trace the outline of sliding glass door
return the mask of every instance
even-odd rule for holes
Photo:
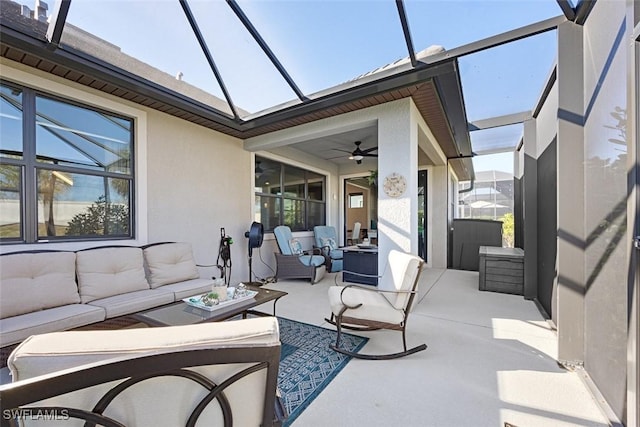
[[[420,170],[418,173],[418,255],[427,262],[427,217],[428,213],[427,206],[428,202],[427,191],[427,170]]]

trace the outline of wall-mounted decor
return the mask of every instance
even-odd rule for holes
[[[385,177],[383,184],[383,189],[385,193],[390,197],[400,197],[406,190],[407,183],[405,177],[397,173],[393,173]]]

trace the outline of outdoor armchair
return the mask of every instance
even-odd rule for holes
[[[388,254],[388,264],[376,287],[355,285],[333,286],[329,288],[329,301],[332,313],[331,318],[325,320],[337,326],[337,337],[335,345],[330,346],[334,350],[357,358],[373,360],[380,360],[397,358],[424,350],[428,347],[424,344],[408,349],[406,342],[406,325],[411,306],[417,292],[417,286],[424,261],[415,255],[393,250]],[[404,350],[396,353],[375,355],[356,353],[345,350],[340,345],[342,328],[363,331],[371,331],[384,329],[401,331]]]
[[[343,266],[343,251],[339,249],[336,230],[334,226],[315,226],[314,230],[315,248],[321,249],[321,254],[324,256],[328,272],[338,272],[342,270]]]
[[[52,417],[63,421],[70,418],[70,425],[79,425],[77,419],[87,420],[89,425],[141,427],[211,425],[266,426],[280,423],[274,419],[280,350],[278,322],[275,316],[242,320],[169,327],[59,332],[32,336],[19,345],[10,356],[8,363],[14,382],[0,387],[0,396],[3,412],[0,423],[3,427],[13,425],[41,425]]]
[[[293,237],[291,230],[288,226],[277,226],[274,230],[274,234],[280,253],[275,253],[276,263],[276,280],[285,279],[310,279],[311,283],[314,284],[321,280],[325,273],[326,269],[325,259],[320,253],[320,249],[314,249],[310,251],[303,250],[301,242],[297,239]]]

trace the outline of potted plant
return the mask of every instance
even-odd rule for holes
[[[210,292],[209,294],[203,295],[201,299],[203,304],[206,306],[213,306],[218,304],[219,302],[218,298],[218,294],[214,292]]]
[[[378,171],[379,170],[370,170],[370,174],[368,177],[368,181],[369,185],[373,187],[377,187]]]

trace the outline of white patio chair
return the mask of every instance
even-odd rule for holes
[[[425,343],[407,350],[406,341],[406,329],[407,319],[412,303],[417,292],[417,286],[424,261],[417,256],[395,250],[391,250],[388,256],[388,265],[380,279],[377,287],[355,285],[333,286],[329,290],[329,300],[332,312],[331,318],[325,320],[337,326],[337,336],[336,343],[330,347],[338,352],[360,359],[379,360],[392,359],[412,354],[427,349]],[[361,331],[370,331],[384,329],[402,331],[404,351],[396,353],[375,355],[356,353],[346,350],[340,346],[342,328]]]
[[[281,347],[277,320],[274,316],[233,321],[169,327],[59,332],[32,336],[19,345],[9,357],[8,363],[14,382],[0,387],[0,399],[4,413],[0,425],[51,425],[29,417],[34,414],[45,414],[72,421],[67,424],[78,425],[77,420],[86,420],[86,425],[151,427],[156,426],[214,425],[269,426],[282,422],[276,416],[276,391]]]

